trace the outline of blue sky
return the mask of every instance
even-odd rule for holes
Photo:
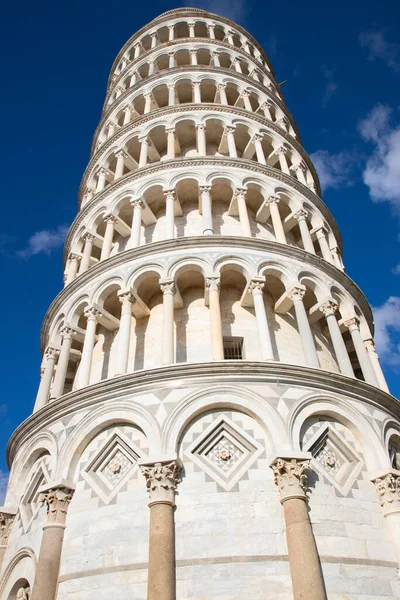
[[[135,31],[159,14],[179,4],[153,1],[145,4],[122,1],[114,5],[99,0],[21,2],[7,4],[3,11],[0,38],[0,54],[3,91],[0,97],[2,121],[2,211],[0,219],[0,256],[3,291],[1,295],[2,395],[0,402],[0,490],[6,479],[5,447],[11,432],[31,413],[39,379],[39,331],[46,309],[62,286],[62,245],[65,232],[77,212],[77,189],[89,156],[91,138],[100,116],[109,70],[119,49]],[[400,185],[400,42],[397,25],[400,20],[400,3],[390,0],[383,5],[372,0],[338,0],[333,4],[317,1],[286,0],[285,4],[237,0],[203,0],[190,4],[228,16],[243,25],[257,38],[270,56],[278,81],[289,80],[283,89],[287,103],[298,124],[306,150],[312,155],[324,188],[323,197],[337,221],[343,235],[345,271],[357,282],[375,309],[379,353],[393,395],[400,395],[400,262],[399,251]]]

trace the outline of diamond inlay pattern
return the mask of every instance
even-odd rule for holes
[[[214,415],[206,420],[212,422],[204,429],[200,435],[195,435],[197,426],[193,426],[192,442],[185,450],[185,455],[218,483],[224,490],[228,491],[232,489],[256,460],[260,457],[264,450],[263,446],[246,431],[226,415]]]

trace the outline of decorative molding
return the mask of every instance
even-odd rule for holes
[[[387,392],[360,380],[351,378],[340,374],[302,366],[275,362],[260,362],[241,360],[185,364],[177,364],[138,371],[116,377],[64,394],[30,416],[14,431],[10,438],[7,448],[7,463],[10,468],[19,448],[28,441],[30,437],[42,431],[48,426],[70,415],[76,414],[78,410],[104,404],[105,400],[112,401],[116,400],[121,401],[125,398],[132,400],[132,394],[160,389],[178,382],[180,386],[203,385],[216,385],[217,381],[221,383],[228,381],[232,385],[245,384],[250,381],[260,384],[275,384],[278,379],[281,386],[292,385],[308,390],[318,388],[318,393],[338,394],[364,403],[375,409],[384,409],[393,417],[400,420],[400,402]]]

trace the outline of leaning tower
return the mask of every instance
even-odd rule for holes
[[[14,431],[7,450],[11,474],[5,504],[0,510],[0,600],[87,600],[97,599],[174,600],[298,600],[389,600],[399,597],[400,521],[400,410],[388,391],[374,347],[372,313],[363,293],[343,270],[341,234],[322,198],[318,179],[263,49],[247,31],[228,19],[201,10],[184,8],[162,14],[135,34],[121,50],[112,67],[103,110],[79,192],[79,210],[65,242],[65,286],[48,309],[40,336],[44,362],[34,412]]]

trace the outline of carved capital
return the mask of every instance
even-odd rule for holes
[[[77,333],[75,329],[67,325],[61,329],[62,338],[64,339],[72,337]]]
[[[235,127],[233,126],[227,126],[225,131],[226,131],[227,134],[234,134],[235,130]]]
[[[199,88],[201,84],[201,82],[199,81],[193,81],[192,84],[193,88]]]
[[[199,187],[199,191],[200,195],[206,194],[206,193],[210,194],[213,187],[205,185]]]
[[[28,587],[22,587],[18,589],[16,596],[16,600],[30,600],[31,596],[31,589],[28,585]]]
[[[175,190],[171,189],[172,190],[164,190],[164,195],[166,199],[170,198],[175,199],[176,195],[176,194]]]
[[[280,200],[280,197],[278,196],[272,195],[267,199],[266,204],[268,205],[275,204],[279,204]]]
[[[160,279],[160,287],[163,294],[170,294],[174,295],[176,290],[176,288],[175,283],[173,279],[166,278],[164,279]]]
[[[70,261],[75,261],[79,263],[82,257],[81,256],[81,255],[74,253],[70,253],[68,258],[69,258]]]
[[[367,352],[376,353],[375,343],[373,339],[371,338],[364,340],[364,342]]]
[[[305,209],[301,209],[294,213],[293,216],[294,218],[299,221],[303,219],[304,221],[308,216],[308,211],[304,210]]]
[[[288,295],[289,298],[294,302],[303,300],[305,293],[306,290],[299,287],[293,287],[290,291]]]
[[[379,501],[383,509],[385,515],[394,512],[400,511],[400,473],[389,472],[380,477],[376,478],[372,480],[378,493]]]
[[[48,346],[45,351],[45,358],[46,360],[51,359],[56,359],[59,353],[59,351],[58,349],[51,346]]]
[[[333,300],[329,300],[320,306],[320,311],[325,315],[323,316],[327,317],[331,315],[334,315],[336,311],[338,308],[338,303]]]
[[[135,301],[135,297],[133,295],[130,290],[120,290],[117,294],[120,301],[122,305],[122,313],[126,312],[130,313],[132,309],[132,305]]]
[[[6,511],[0,511],[0,546],[7,546],[8,542],[8,538],[10,533],[15,516],[15,514],[4,512]]]
[[[353,315],[353,316],[343,319],[343,322],[344,326],[348,328],[350,332],[354,330],[359,330],[360,320],[356,315]]]
[[[92,306],[93,307],[87,307],[84,311],[84,315],[87,319],[89,322],[89,320],[93,320],[97,321],[102,315],[102,314],[97,308]]]
[[[205,280],[205,287],[210,291],[219,291],[220,285],[220,277],[206,277]]]
[[[275,150],[275,154],[278,155],[278,156],[287,154],[288,150],[289,150],[288,148],[284,146],[280,146]]]
[[[141,470],[146,479],[146,485],[150,498],[149,504],[158,503],[167,503],[174,504],[175,496],[175,491],[180,480],[178,476],[181,468],[177,460],[166,462],[156,462],[153,464],[145,464],[141,465]]]
[[[245,188],[236,188],[235,192],[234,192],[236,197],[243,196],[241,197],[246,197],[247,191],[247,189]]]
[[[197,131],[204,131],[205,129],[205,125],[203,124],[197,124],[196,127]]]
[[[119,158],[127,159],[128,158],[128,154],[123,150],[121,149],[117,151],[116,150],[115,155],[118,159]]]
[[[131,199],[130,202],[130,203],[133,208],[133,209],[138,208],[143,209],[144,207],[144,202],[139,198],[135,199]]]
[[[246,90],[244,90],[243,92],[242,90],[241,96],[244,97],[249,97],[250,95],[250,91]]]
[[[47,525],[65,525],[66,517],[68,510],[74,491],[73,489],[67,486],[59,486],[51,489],[39,495],[39,501],[44,502],[46,505],[48,516]]]
[[[273,106],[273,105],[272,101],[268,100],[261,105],[261,109],[263,110],[267,108],[267,109],[271,109]]]
[[[117,218],[113,214],[109,213],[107,214],[105,214],[103,218],[104,222],[107,223],[112,222],[110,223],[115,223],[117,222]]]
[[[281,503],[291,498],[298,498],[305,499],[305,488],[307,479],[306,472],[310,467],[310,459],[284,458],[276,458],[270,465],[273,471],[275,483],[279,488],[281,499]]]
[[[253,141],[256,142],[262,142],[262,141],[264,137],[264,135],[259,133],[253,136]]]
[[[217,89],[219,90],[217,91],[225,90],[227,86],[227,84],[218,84]]]
[[[304,163],[301,162],[291,166],[290,169],[292,171],[296,173],[298,171],[303,171],[303,173],[306,169],[306,167]]]
[[[83,240],[86,242],[91,242],[93,241],[95,236],[91,233],[89,232],[85,232],[83,236]]]
[[[251,280],[248,286],[248,290],[253,294],[253,296],[257,294],[263,293],[263,291],[265,284],[264,282],[258,279],[255,278]]]

